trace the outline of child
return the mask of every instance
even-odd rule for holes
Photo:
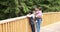
[[[34,15],[32,11],[29,11],[29,14],[26,16],[29,18],[29,22],[31,26],[32,32],[35,32],[35,28],[34,21]]]

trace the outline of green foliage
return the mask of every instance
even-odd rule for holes
[[[23,9],[24,13],[28,12],[29,10],[25,3],[21,3],[21,5]]]
[[[37,6],[38,7],[42,7],[43,12],[59,12],[60,10],[60,0],[0,0],[0,20],[10,18],[21,16],[25,15],[31,10],[32,10],[33,7]]]

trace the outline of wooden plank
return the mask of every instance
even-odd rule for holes
[[[0,32],[3,32],[2,28],[3,28],[1,23],[0,26]]]

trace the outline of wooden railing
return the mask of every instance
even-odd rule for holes
[[[18,17],[5,20],[1,20],[0,23],[0,32],[31,32],[31,28],[30,27],[28,18],[25,16],[21,16],[23,17]],[[43,13],[43,18],[42,22],[41,27],[44,26],[54,23],[60,21],[60,12],[50,12],[48,13]]]
[[[50,12],[46,13],[43,13],[43,17],[42,26],[48,25],[56,22],[60,21],[60,12]]]

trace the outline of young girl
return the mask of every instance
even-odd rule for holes
[[[36,28],[37,32],[40,32],[40,26],[42,19],[42,11],[40,7],[38,8],[36,8],[34,9],[36,18]]]

